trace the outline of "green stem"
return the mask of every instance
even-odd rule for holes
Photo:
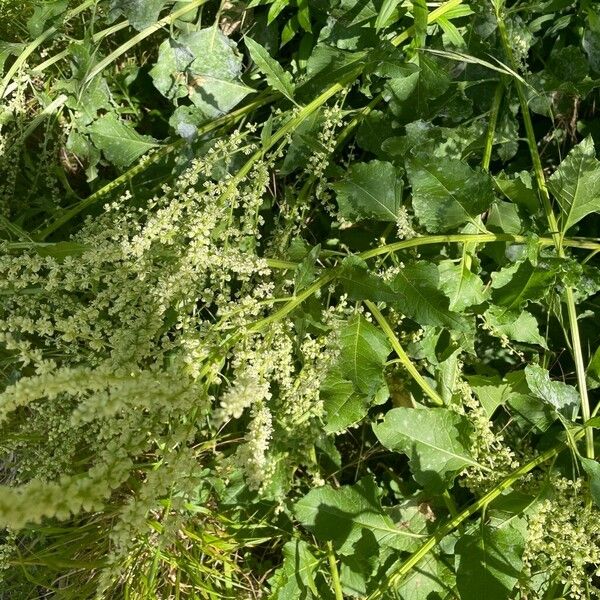
[[[332,584],[335,597],[335,600],[344,600],[342,588],[335,554],[331,542],[327,542],[327,555]]]
[[[416,368],[402,347],[397,337],[390,326],[388,322],[373,302],[365,299],[365,304],[371,312],[388,338],[401,363],[424,392],[432,401],[436,406],[443,406],[444,402],[441,396],[429,384],[423,377]]]
[[[530,113],[523,85],[520,81],[516,80],[515,83],[519,100],[537,185],[548,224],[557,253],[561,257],[565,257],[563,237],[559,230],[557,219],[553,210],[549,192],[547,186]],[[581,404],[583,421],[587,421],[590,415],[590,409],[585,370],[578,323],[577,310],[572,287],[566,286],[564,296],[567,309],[571,338],[571,342]],[[505,23],[500,12],[500,7],[496,7],[496,15],[498,28],[504,50],[513,69],[517,69],[516,62],[509,41]],[[585,435],[586,445],[586,457],[593,459],[595,454],[594,447],[593,429],[588,428]]]
[[[479,499],[452,518],[443,525],[416,551],[397,568],[383,583],[375,592],[368,596],[366,600],[379,600],[390,588],[395,589],[405,576],[444,538],[460,526],[470,517],[486,507],[517,481],[535,468],[557,455],[566,447],[564,441],[547,450],[512,473]],[[583,429],[574,435],[574,439],[580,439],[584,434]]]
[[[504,90],[504,85],[501,80],[497,85],[491,108],[484,149],[482,160],[482,167],[484,171],[489,171],[489,170],[497,123]]]

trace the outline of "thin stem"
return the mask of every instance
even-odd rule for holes
[[[366,600],[377,600],[383,597],[389,588],[395,589],[405,576],[444,538],[451,533],[470,517],[486,507],[517,481],[535,468],[557,455],[567,446],[562,441],[553,447],[547,450],[512,473],[479,499],[452,518],[443,525],[416,551],[407,559],[388,577],[378,589],[368,596]],[[579,440],[584,434],[584,430],[580,430],[573,437]]]
[[[549,192],[547,186],[526,96],[522,83],[518,79],[515,83],[520,103],[522,116],[525,127],[537,185],[548,224],[559,257],[565,257],[563,235],[560,233],[557,220],[553,210]],[[581,403],[583,421],[588,419],[590,415],[590,410],[584,362],[579,331],[577,312],[573,291],[569,285],[565,287],[564,297],[567,308],[573,355]],[[512,68],[516,70],[516,64],[503,18],[500,12],[500,6],[496,7],[496,15],[499,31],[503,47]],[[593,429],[588,428],[585,435],[586,443],[586,457],[593,459],[595,454],[594,447]]]
[[[504,90],[504,82],[498,82],[490,111],[489,122],[487,130],[482,161],[482,168],[485,172],[489,170],[497,123]]]
[[[336,600],[344,600],[342,588],[335,554],[331,542],[327,542],[327,555],[332,584]]]
[[[365,299],[365,304],[371,312],[388,338],[401,363],[424,392],[432,401],[436,406],[443,406],[444,402],[441,396],[429,384],[423,377],[416,368],[402,347],[398,339],[386,319],[373,302]]]

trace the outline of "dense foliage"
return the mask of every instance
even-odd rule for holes
[[[14,599],[290,599],[518,600],[600,598],[600,465],[596,461],[600,374],[600,237],[600,166],[594,145],[600,143],[600,7],[591,0],[449,0],[435,4],[419,0],[36,0],[0,0],[0,298],[0,597]]]

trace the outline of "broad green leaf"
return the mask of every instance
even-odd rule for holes
[[[511,178],[503,172],[494,177],[494,182],[497,188],[512,202],[523,208],[530,214],[535,214],[540,209],[540,204],[534,188],[532,178],[530,173],[526,171],[522,171]]]
[[[506,268],[492,275],[492,301],[503,308],[505,312],[517,312],[529,302],[536,301],[548,295],[553,286],[556,276],[558,265],[554,260],[544,259],[534,266],[528,259],[516,265]]]
[[[129,22],[131,26],[138,30],[141,30],[155,23],[158,19],[160,13],[167,0],[111,0],[109,17],[113,20],[120,14],[124,16]]]
[[[561,209],[561,230],[563,234],[575,224],[589,214],[600,210],[600,163],[596,158],[594,144],[591,135],[575,147],[560,164],[557,170],[548,180],[548,188],[557,200]]]
[[[511,391],[511,387],[509,383],[501,380],[498,376],[491,377],[479,375],[473,375],[466,378],[485,411],[488,418],[491,418],[498,407],[504,405],[510,397]]]
[[[327,432],[338,432],[364,418],[372,405],[384,403],[389,395],[383,372],[385,363],[391,351],[391,346],[384,333],[360,315],[355,315],[340,331],[340,354],[336,367],[330,372],[321,388],[321,394],[327,416],[326,427]]]
[[[591,495],[597,507],[600,507],[600,464],[596,460],[582,457],[580,458],[583,468],[588,475]]]
[[[445,408],[414,409],[401,407],[392,409],[387,413],[383,422],[373,425],[373,429],[381,444],[388,449],[403,453],[409,456],[411,470],[416,481],[431,492],[441,492],[449,486],[459,471],[468,466],[478,464],[469,453],[471,426],[466,418]]]
[[[449,560],[445,560],[436,552],[431,552],[412,569],[393,592],[393,598],[397,600],[438,600],[444,598],[448,598],[447,594],[455,586],[455,577],[448,565]]]
[[[455,551],[459,558],[456,581],[461,600],[481,600],[483,594],[486,600],[507,600],[512,597],[511,593],[521,573],[523,567],[522,556],[524,548],[524,542],[523,537],[519,530],[511,526],[507,526],[498,529],[487,526],[482,526],[473,534],[463,535],[456,544]]]
[[[294,86],[291,74],[285,71],[278,62],[271,57],[265,48],[249,37],[245,37],[245,43],[252,59],[259,69],[265,76],[268,84],[275,90],[281,93],[294,103]]]
[[[366,219],[394,222],[398,219],[398,212],[402,202],[403,183],[396,168],[389,162],[375,160],[368,163],[354,163],[349,168],[346,177],[332,186],[337,195],[339,212],[344,219],[351,221]]]
[[[528,386],[530,390],[534,395],[550,405],[560,412],[575,408],[579,403],[579,395],[576,389],[562,382],[551,380],[548,370],[536,365],[528,365],[525,369],[525,375]]]
[[[472,169],[469,165],[457,159],[446,158],[433,160],[419,159],[410,159],[407,164],[408,177],[412,187],[413,207],[418,220],[432,233],[446,231],[453,229],[465,223],[474,221],[476,217],[488,209],[494,198],[491,178],[484,172]]]
[[[294,513],[298,521],[311,532],[320,542],[333,541],[338,553],[344,555],[353,553],[353,546],[365,533],[373,536],[373,544],[392,547],[398,550],[411,550],[417,542],[425,537],[397,526],[383,510],[380,503],[380,491],[372,478],[366,477],[353,486],[344,486],[338,489],[327,486],[314,489],[296,503],[294,507]]]
[[[383,332],[360,315],[355,315],[342,330],[340,334],[341,349],[340,354],[340,367],[343,375],[352,382],[358,391],[367,394],[372,394],[382,386],[382,373],[384,365],[392,349],[390,343]]]
[[[94,145],[103,152],[106,158],[115,165],[122,168],[127,166],[151,149],[158,146],[157,142],[149,136],[145,136],[138,134],[129,123],[121,120],[113,113],[107,113],[92,123],[88,130]]]
[[[355,300],[369,299],[375,301],[384,301],[422,325],[431,325],[466,332],[469,328],[465,318],[449,309],[449,299],[439,288],[439,275],[435,264],[423,262],[408,262],[389,284],[369,271],[365,262],[355,257],[349,257],[344,260],[343,267],[339,277],[350,297]]]
[[[438,268],[440,281],[440,287],[450,300],[449,309],[460,312],[471,306],[477,305],[483,303],[487,297],[485,286],[481,278],[468,269],[465,261],[461,261],[458,265],[451,260],[441,261]]]
[[[155,87],[166,97],[176,102],[180,98],[188,97],[195,106],[202,111],[207,119],[221,116],[233,108],[246,96],[256,91],[244,84],[240,79],[242,72],[242,57],[237,50],[234,42],[229,39],[215,26],[165,40],[159,47],[159,56],[155,65],[150,71]]]
[[[68,0],[37,0],[33,5],[33,15],[28,19],[27,26],[29,33],[32,38],[36,38],[42,34],[49,26],[49,22],[55,22],[57,18],[64,15],[69,5]]]
[[[402,312],[422,325],[430,325],[463,331],[467,330],[468,326],[463,317],[449,309],[449,299],[439,288],[439,273],[437,267],[433,263],[421,262],[409,262],[395,277],[391,283],[391,288],[397,295],[394,305]]]
[[[320,597],[315,584],[315,579],[320,562],[311,551],[308,544],[302,540],[295,539],[285,544],[282,551],[284,559],[283,563],[269,580],[272,600],[295,600],[300,597],[309,600]]]
[[[492,329],[492,333],[499,335],[504,335],[510,340],[523,343],[536,344],[544,348],[547,348],[546,340],[539,334],[539,325],[535,317],[529,312],[525,310],[521,310],[517,313],[511,313],[500,307],[495,306],[491,306],[484,314],[487,323]]]
[[[341,376],[339,372],[333,371],[327,376],[320,389],[320,394],[326,415],[325,430],[329,433],[337,433],[358,422],[366,416],[369,406],[368,397],[357,393],[353,384]]]

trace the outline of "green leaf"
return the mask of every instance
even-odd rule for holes
[[[45,0],[35,2],[33,15],[27,20],[27,26],[29,33],[32,38],[36,38],[41,35],[48,26],[49,21],[53,22],[65,14],[69,4],[68,0]]]
[[[301,597],[307,599],[320,598],[315,583],[315,579],[320,560],[313,555],[308,544],[302,540],[295,539],[283,545],[283,564],[268,581],[271,587],[271,599],[276,600],[294,600]]]
[[[341,345],[340,356],[340,366],[343,375],[353,383],[357,390],[366,394],[372,394],[382,386],[382,374],[383,368],[392,348],[385,334],[378,328],[360,315],[355,315],[341,331],[340,336]]]
[[[461,331],[468,331],[468,325],[462,316],[449,309],[449,299],[439,288],[439,273],[435,264],[423,262],[408,262],[395,277],[391,283],[391,289],[397,295],[394,306],[421,325],[431,325]]]
[[[479,375],[473,375],[466,378],[490,420],[498,407],[504,405],[510,397],[511,391],[511,387],[509,383],[503,381],[497,376],[490,377]]]
[[[160,46],[158,61],[150,71],[155,87],[166,97],[174,101],[188,96],[192,103],[205,114],[206,119],[213,118],[223,115],[235,106],[246,96],[256,91],[243,84],[240,78],[242,71],[242,57],[237,50],[234,42],[229,39],[216,27],[211,27],[165,40]]]
[[[579,405],[579,395],[576,389],[562,382],[551,380],[548,370],[536,365],[528,365],[525,369],[525,375],[528,387],[534,395],[553,407],[559,412],[572,409]]]
[[[121,120],[113,113],[108,113],[92,123],[88,130],[91,138],[95,146],[102,151],[107,159],[117,166],[123,168],[128,166],[134,161],[151,149],[158,146],[156,139],[138,134],[129,123]]]
[[[383,0],[379,12],[375,21],[375,29],[378,31],[386,26],[388,22],[392,16],[400,2],[400,0]]]
[[[381,444],[388,449],[403,453],[409,456],[411,470],[416,481],[429,491],[441,492],[449,486],[459,471],[470,465],[478,465],[469,453],[471,428],[467,419],[445,408],[416,409],[400,407],[391,410],[387,413],[383,422],[373,425],[373,429]]]
[[[333,541],[338,553],[344,555],[353,554],[353,545],[366,534],[372,536],[374,544],[393,548],[397,550],[411,550],[424,537],[397,526],[381,507],[379,490],[372,477],[366,477],[353,486],[343,486],[338,489],[326,486],[314,489],[296,503],[294,510],[295,518],[320,541]]]
[[[123,15],[129,22],[131,26],[138,30],[141,30],[155,23],[158,19],[160,13],[167,0],[111,0],[109,12],[109,18],[112,20],[116,19],[119,14]]]
[[[464,260],[457,264],[450,260],[440,262],[439,269],[440,287],[450,300],[450,309],[456,311],[463,312],[466,308],[486,302],[487,294],[485,286],[481,278],[468,269]]]
[[[523,208],[530,214],[534,214],[538,211],[540,206],[538,198],[534,189],[532,178],[529,172],[522,171],[511,178],[503,172],[494,177],[494,182],[497,188],[512,202]]]
[[[538,300],[546,296],[553,286],[556,276],[558,265],[553,259],[545,259],[534,265],[528,260],[504,269],[492,275],[492,301],[503,308],[505,312],[517,312],[527,303]]]
[[[352,221],[364,219],[372,219],[380,221],[396,222],[402,201],[403,182],[396,168],[389,162],[375,160],[368,163],[354,163],[350,167],[345,178],[332,186],[337,195],[340,216],[347,220]]]
[[[413,194],[413,208],[418,219],[428,231],[433,233],[451,230],[467,222],[473,222],[476,217],[487,210],[494,198],[491,178],[484,172],[472,169],[469,165],[457,159],[445,158],[432,160],[422,159],[410,159],[407,164],[407,171]]]
[[[483,591],[487,600],[508,600],[523,568],[522,556],[524,548],[524,542],[522,534],[514,527],[508,526],[498,529],[483,525],[476,534],[463,535],[456,544],[455,550],[459,558],[456,581],[461,600],[481,600]]]
[[[581,457],[580,458],[582,465],[589,478],[591,495],[597,507],[600,507],[600,463],[592,459]]]
[[[530,312],[523,310],[516,314],[508,312],[501,307],[491,306],[484,314],[485,319],[495,334],[504,335],[510,340],[523,343],[536,344],[544,348],[547,348],[546,340],[539,334],[539,325],[536,319]]]
[[[285,71],[278,62],[271,57],[265,48],[249,37],[245,37],[245,43],[252,59],[259,69],[265,76],[268,84],[275,90],[281,93],[294,103],[294,86],[291,74]]]
[[[437,552],[430,552],[427,556],[416,565],[411,570],[394,591],[394,598],[398,600],[438,600],[444,598],[449,598],[447,595],[449,590],[453,588],[455,583],[453,573],[446,563]]]
[[[574,148],[560,164],[557,170],[548,180],[548,188],[557,200],[561,209],[561,230],[563,234],[575,224],[589,214],[600,210],[600,163],[595,156],[594,143],[590,135]]]
[[[340,331],[340,355],[335,368],[330,372],[321,388],[321,392],[327,417],[326,428],[327,432],[338,432],[364,418],[370,406],[385,402],[389,395],[383,372],[385,363],[392,349],[390,344],[384,333],[360,315],[355,315]]]

